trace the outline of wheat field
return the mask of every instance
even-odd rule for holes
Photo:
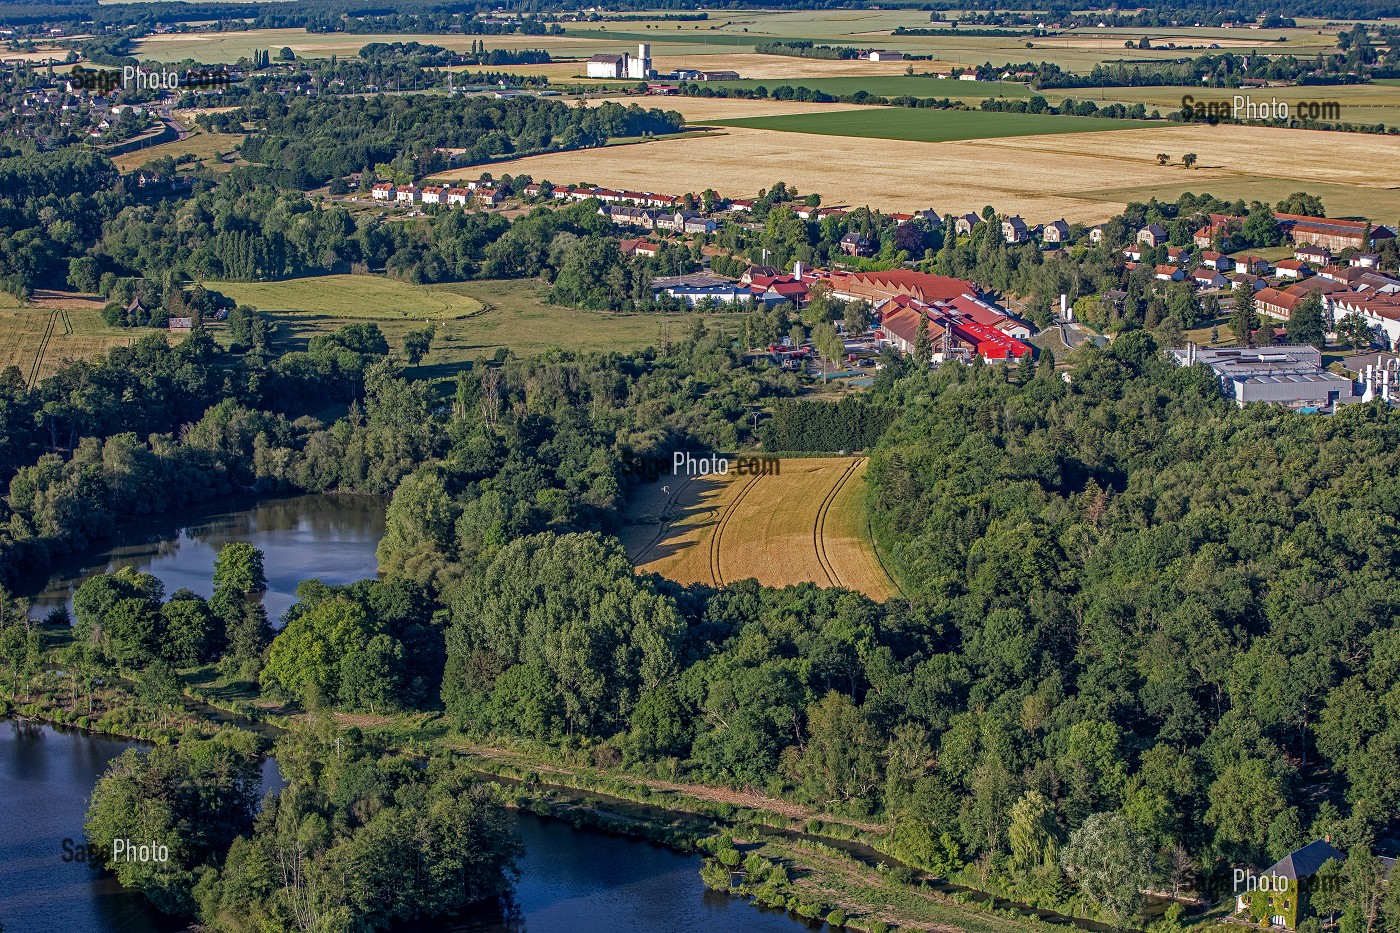
[[[838,586],[857,590],[878,601],[891,597],[897,590],[876,557],[869,535],[863,498],[865,465],[864,457],[782,458],[778,475],[681,477],[666,476],[654,483],[642,483],[629,506],[628,523],[620,538],[640,571],[653,572],[682,583],[720,585],[751,577],[773,587],[809,582],[826,587]]]

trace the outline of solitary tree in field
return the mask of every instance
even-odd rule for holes
[[[1164,166],[1170,162],[1171,158],[1169,154],[1163,153],[1159,153],[1156,157],[1159,165]]]
[[[1182,156],[1182,164],[1187,169],[1192,169],[1198,160],[1197,154],[1193,153],[1187,153]]]

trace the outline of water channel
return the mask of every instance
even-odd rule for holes
[[[161,933],[186,928],[151,909],[142,896],[122,890],[111,876],[65,858],[64,839],[80,844],[87,797],[110,760],[138,743],[30,722],[0,719],[0,921],[6,933]],[[630,931],[800,931],[809,929],[791,917],[706,891],[699,878],[699,859],[644,842],[574,828],[564,823],[520,812],[511,816],[525,849],[519,882],[504,904],[481,905],[447,928],[464,933],[623,933]],[[34,602],[35,617],[69,601],[77,586],[90,575],[129,565],[162,579],[168,595],[183,586],[208,596],[217,548],[230,541],[248,541],[264,551],[268,586],[263,602],[274,623],[295,600],[295,585],[309,577],[340,585],[376,574],[375,548],[384,529],[384,502],[356,496],[314,495],[258,502],[235,503],[127,527],[110,545],[59,567]],[[270,759],[264,773],[265,785],[278,786],[276,767]]]
[[[138,743],[35,723],[0,719],[0,919],[6,933],[77,931],[84,933],[161,933],[185,929],[185,924],[160,916],[140,895],[122,890],[112,877],[85,864],[65,860],[64,839],[80,844],[88,795],[110,760]],[[744,902],[706,891],[699,878],[699,859],[647,843],[584,830],[526,813],[512,813],[511,818],[525,849],[519,882],[504,905],[484,904],[442,929],[464,933],[625,933],[631,931],[751,931],[793,933],[808,929],[786,914],[760,910]],[[277,787],[276,767],[269,758],[264,774],[265,785]]]

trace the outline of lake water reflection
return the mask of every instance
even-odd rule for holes
[[[374,497],[333,494],[316,494],[251,503],[241,508],[206,509],[174,517],[152,518],[126,528],[106,547],[60,566],[35,600],[31,615],[41,618],[50,608],[71,603],[72,594],[87,577],[129,565],[163,580],[168,595],[183,587],[207,597],[211,594],[214,560],[221,545],[240,540],[262,549],[269,586],[262,599],[270,620],[278,627],[281,615],[295,602],[295,588],[301,581],[315,577],[329,584],[347,584],[377,574],[376,548],[384,530],[385,500]]]

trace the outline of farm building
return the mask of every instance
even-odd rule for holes
[[[1276,213],[1275,218],[1295,244],[1307,244],[1326,247],[1335,253],[1345,249],[1369,249],[1377,240],[1394,239],[1397,233],[1384,226],[1373,226],[1369,222],[1313,217],[1283,213]]]
[[[586,76],[592,78],[602,78],[647,80],[652,74],[652,67],[649,43],[640,43],[638,49],[638,55],[634,58],[627,53],[615,54],[596,54],[587,61]]]

